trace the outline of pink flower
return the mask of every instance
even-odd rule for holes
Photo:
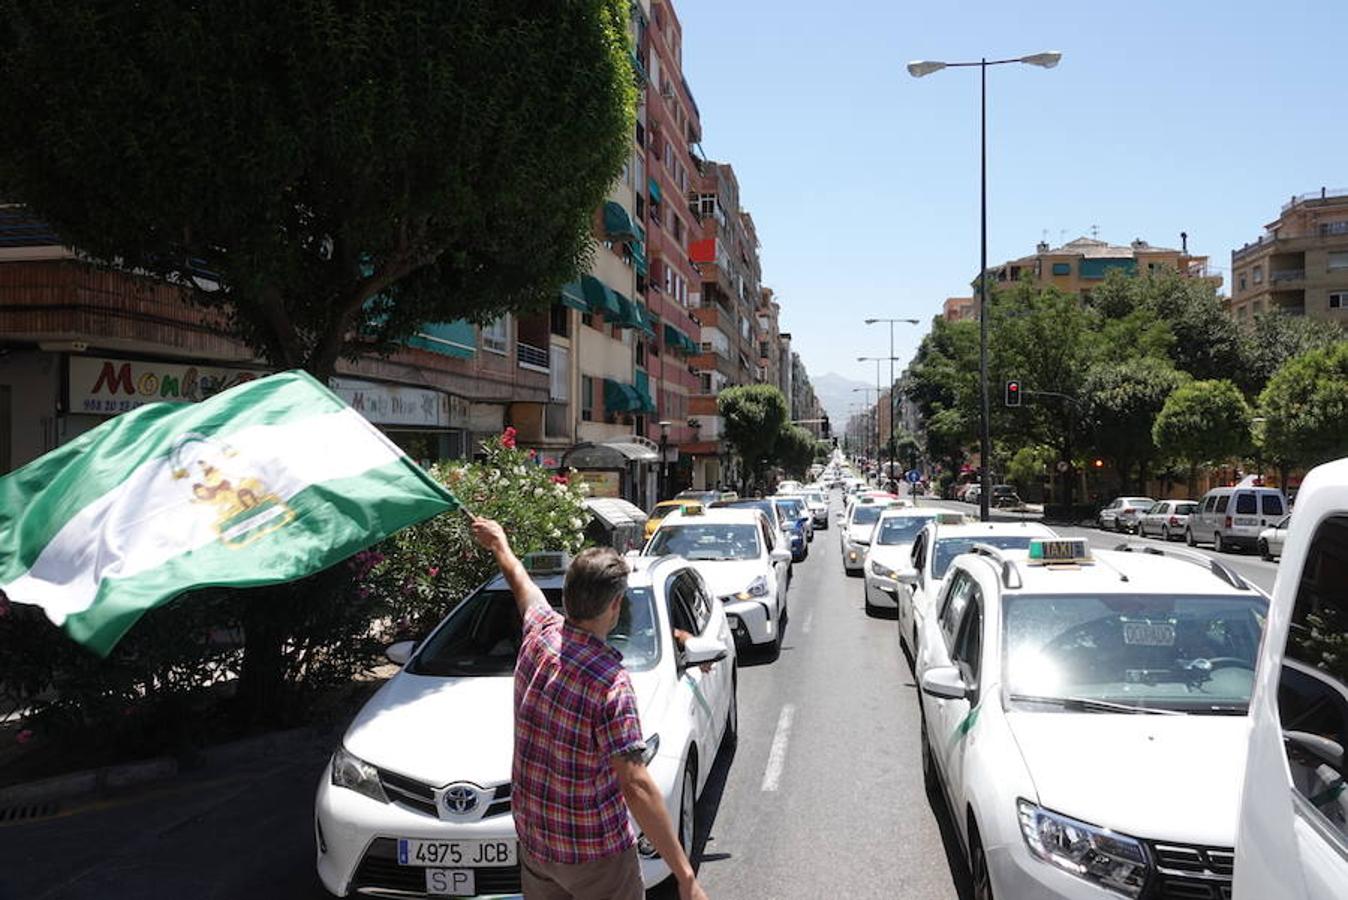
[[[428,576],[432,578],[436,577],[439,572],[439,566],[433,566],[428,569]]]
[[[569,484],[569,478],[564,475],[554,475],[551,479],[553,483],[565,485]]]
[[[508,427],[504,430],[501,441],[502,445],[505,449],[512,450],[516,448],[516,438],[517,432],[514,427]]]
[[[16,738],[17,743],[22,744],[27,744],[33,739],[34,733],[29,729],[24,729],[17,733]]]

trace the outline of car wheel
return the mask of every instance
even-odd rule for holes
[[[1258,543],[1258,549],[1260,556],[1262,559],[1271,561],[1273,558],[1269,550],[1266,540],[1260,539]]]
[[[971,827],[970,840],[970,865],[973,884],[973,897],[977,900],[995,900],[985,854],[976,828]]]
[[[937,797],[939,793],[939,777],[935,765],[930,744],[925,715],[920,713],[920,730],[921,752],[924,787],[930,797]]]
[[[696,800],[694,767],[691,760],[685,768],[680,804],[679,825],[679,834],[680,844],[691,861],[694,851],[696,822],[695,809]]]
[[[1185,533],[1185,542],[1190,547],[1195,547],[1198,545],[1191,529],[1186,528]]]
[[[868,592],[866,592],[864,603],[865,612],[868,617],[875,618],[879,618],[879,608],[870,602]]]
[[[732,672],[732,681],[730,702],[724,731],[723,742],[732,746],[736,744],[738,739],[738,715],[737,682],[737,669]]]
[[[1163,526],[1162,528],[1161,535],[1162,539],[1166,542],[1170,542],[1172,538],[1169,526]]]
[[[1221,553],[1226,552],[1226,547],[1220,532],[1214,532],[1213,548],[1216,552]]]
[[[1126,529],[1123,524],[1122,520],[1116,517],[1114,521],[1114,526],[1116,533],[1126,533]]]

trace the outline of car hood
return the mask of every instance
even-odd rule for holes
[[[345,749],[371,764],[438,787],[460,779],[485,786],[511,780],[514,731],[513,680],[511,676],[446,678],[412,675],[403,671],[377,692],[360,711],[343,738]],[[658,668],[631,674],[643,729],[647,735],[657,730],[669,698]]]
[[[714,596],[723,597],[742,591],[757,577],[766,575],[764,564],[760,558],[751,560],[695,561],[691,564],[703,578]]]
[[[1248,729],[1247,716],[1184,716],[1010,711],[1006,716],[1043,807],[1139,838],[1230,848],[1234,845]]]
[[[910,567],[912,545],[907,543],[900,544],[872,544],[868,553],[868,559],[894,569]]]
[[[847,527],[846,536],[848,540],[857,543],[869,543],[872,539],[874,528],[873,524],[865,525],[853,523]]]

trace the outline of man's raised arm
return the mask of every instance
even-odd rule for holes
[[[529,607],[538,604],[548,605],[545,596],[529,575],[510,547],[509,542],[500,524],[490,519],[473,516],[471,528],[474,539],[483,547],[492,553],[499,568],[514,594],[522,619]]]

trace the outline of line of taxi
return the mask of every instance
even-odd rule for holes
[[[979,898],[1222,900],[1231,896],[1240,781],[1245,763],[1248,710],[1269,598],[1227,566],[1188,550],[1124,544],[1115,550],[1092,550],[1084,539],[1064,539],[1039,522],[978,523],[939,509],[886,507],[877,516],[863,559],[867,613],[890,612],[919,687],[919,721],[924,775],[929,791],[949,812]]]

